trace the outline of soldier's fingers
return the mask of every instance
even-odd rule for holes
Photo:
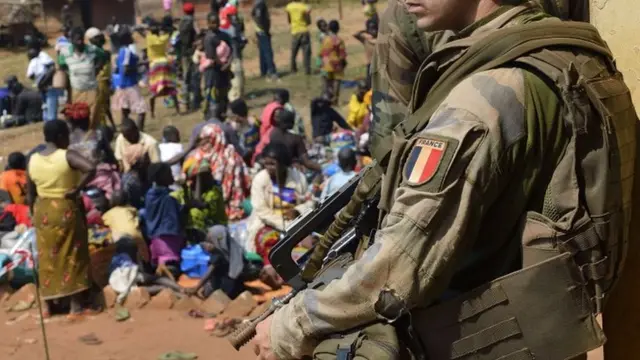
[[[259,356],[258,357],[259,360],[260,358],[260,347],[258,343],[256,342],[253,343],[253,348],[255,355]]]

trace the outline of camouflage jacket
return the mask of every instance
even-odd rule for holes
[[[282,359],[292,359],[311,354],[318,341],[329,334],[346,330],[380,318],[375,309],[383,294],[391,294],[409,309],[425,306],[438,299],[466,291],[497,276],[512,271],[519,259],[508,259],[516,226],[529,206],[540,204],[534,185],[560,157],[568,141],[561,124],[557,119],[561,104],[555,92],[542,80],[528,71],[515,68],[503,68],[478,73],[458,84],[433,115],[427,127],[411,139],[393,139],[407,142],[402,153],[402,167],[387,169],[387,173],[400,175],[399,187],[391,195],[390,208],[374,243],[355,264],[350,267],[341,279],[330,283],[324,290],[307,290],[273,315],[271,341],[275,354]],[[467,37],[477,36],[501,27],[519,24],[523,19],[512,10],[480,21],[462,32]],[[402,96],[406,88],[390,86],[390,90],[403,106],[409,99]]]

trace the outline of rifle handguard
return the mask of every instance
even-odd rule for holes
[[[237,351],[248,343],[257,335],[256,329],[257,325],[273,314],[277,310],[289,302],[299,291],[293,290],[280,300],[274,299],[270,307],[264,312],[257,317],[251,320],[247,323],[243,325],[226,338]]]
[[[364,170],[366,172],[358,184],[350,200],[344,208],[338,212],[335,219],[330,225],[314,248],[310,257],[302,272],[302,280],[308,283],[312,281],[317,273],[321,268],[324,260],[328,252],[353,220],[360,212],[365,201],[369,196],[371,192],[381,180],[381,174],[375,165]]]

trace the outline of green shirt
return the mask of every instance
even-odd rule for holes
[[[104,50],[93,45],[87,44],[81,54],[76,53],[73,45],[69,45],[61,50],[58,59],[59,66],[68,70],[72,90],[83,91],[96,89],[98,86],[96,67],[97,62],[101,60],[105,60],[106,54]]]

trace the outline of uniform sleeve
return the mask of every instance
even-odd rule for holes
[[[410,140],[402,153],[404,164],[397,170],[402,172],[400,185],[394,194],[394,202],[372,246],[347,271],[340,280],[334,281],[322,290],[306,290],[274,314],[271,327],[271,340],[274,351],[280,359],[294,359],[311,354],[319,339],[328,334],[351,329],[381,317],[378,311],[391,301],[407,309],[426,305],[438,298],[446,289],[455,271],[475,241],[484,215],[491,204],[506,187],[511,166],[522,154],[522,144],[526,139],[523,73],[517,69],[501,69],[476,74],[458,85],[438,109],[425,129]]]

